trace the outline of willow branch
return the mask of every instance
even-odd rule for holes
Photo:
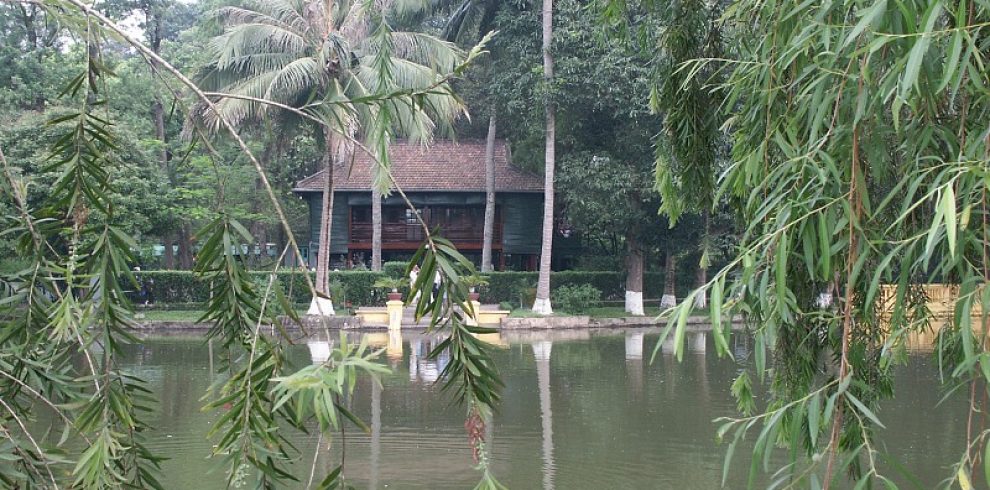
[[[0,403],[12,417],[38,453],[38,455],[42,460],[52,484],[55,489],[57,489],[58,485],[54,476],[51,470],[49,462],[45,452],[40,447],[23,422],[18,416],[16,412],[0,397]]]
[[[246,155],[254,167],[270,201],[286,233],[287,239],[297,257],[302,256],[295,237],[288,220],[263,167],[230,121],[220,113],[214,103],[199,86],[183,74],[170,63],[128,33],[113,21],[80,0],[65,0],[86,14],[92,16],[141,53],[145,57],[153,60],[187,87],[209,108],[216,114],[221,124],[227,131],[236,143],[241,151]],[[303,274],[311,293],[316,294],[315,284],[309,274]],[[321,312],[321,318],[326,321],[325,315]]]

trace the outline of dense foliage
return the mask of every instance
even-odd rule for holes
[[[309,274],[279,271],[279,252],[288,254],[308,215],[290,185],[316,170],[336,134],[348,145],[367,140],[385,146],[398,127],[428,140],[434,121],[415,116],[472,110],[476,119],[458,124],[458,135],[477,138],[489,126],[482,116],[497,114],[516,163],[539,172],[544,150],[544,108],[555,107],[560,221],[581,235],[584,269],[661,271],[659,258],[690,257],[690,267],[676,267],[679,285],[699,264],[698,285],[672,314],[667,332],[682,353],[687,317],[708,294],[717,349],[728,356],[728,315],[743,314],[756,343],[752,363],[731,386],[743,415],[722,420],[717,434],[729,442],[726,468],[743,438],[756,434],[751,473],[766,472],[774,485],[820,487],[891,484],[877,464],[878,405],[892,395],[892,367],[903,359],[904,338],[914,330],[938,330],[936,350],[950,396],[968,396],[970,409],[966,449],[946,481],[968,489],[977,474],[990,469],[987,392],[990,381],[990,209],[990,79],[986,67],[990,5],[986,0],[911,0],[559,1],[554,15],[555,77],[544,80],[538,2],[434,2],[430,9],[382,14],[394,2],[334,3],[341,13],[364,14],[345,37],[293,32],[324,13],[275,0],[204,14],[221,3],[112,0],[91,8],[75,0],[0,4],[0,213],[4,222],[0,240],[0,480],[4,486],[155,487],[158,456],[145,450],[142,416],[152,404],[141,381],[119,370],[114,357],[131,337],[132,299],[143,281],[153,281],[158,302],[204,302],[213,338],[225,347],[224,375],[207,397],[208,408],[229,407],[213,434],[232,484],[250,476],[267,487],[291,481],[293,450],[279,431],[309,429],[328,439],[344,420],[363,427],[343,406],[358,371],[375,377],[381,370],[365,349],[340,343],[326,363],[297,370],[285,361],[274,317],[314,292]],[[413,261],[424,268],[411,292],[429,290],[437,270],[446,295],[421,294],[415,309],[448,337],[431,355],[449,348],[453,358],[443,374],[456,399],[463,401],[486,487],[498,487],[488,470],[480,428],[499,396],[499,376],[463,315],[472,268],[448,243],[432,238]],[[555,301],[577,311],[599,294],[610,300],[630,289],[619,272],[554,273]],[[407,278],[410,264],[386,264],[384,272],[330,273],[329,294],[358,306],[380,301],[373,284],[384,275]],[[496,28],[489,59],[452,85],[465,96],[438,102],[436,88],[463,73],[459,50],[422,32],[471,43]],[[522,303],[535,287],[536,273],[492,273],[483,301]],[[955,283],[959,291],[951,319],[931,321],[920,283]],[[137,20],[147,47],[107,30],[108,18]],[[61,441],[32,437],[38,407],[48,407]],[[391,50],[441,72],[389,70]],[[647,271],[641,287],[653,298],[674,278]],[[194,73],[213,90],[230,90],[241,99],[200,92],[182,73]],[[727,265],[709,280],[703,272],[719,247]],[[231,253],[272,241],[276,256]],[[194,272],[134,274],[133,268],[186,268]],[[781,447],[790,459],[782,469],[770,465]],[[340,472],[330,472],[323,486],[337,485]]]
[[[757,377],[769,386],[767,404],[756,407],[749,374],[743,373],[733,388],[747,417],[723,420],[718,434],[732,440],[728,456],[747,433],[758,429],[752,468],[771,472],[773,483],[827,488],[844,486],[848,478],[859,487],[891,483],[876,462],[883,456],[875,441],[878,402],[892,396],[892,367],[903,359],[904,339],[911,332],[936,328],[941,338],[935,347],[948,385],[969,397],[970,415],[966,447],[949,481],[969,489],[980,465],[990,470],[990,462],[979,455],[990,442],[977,419],[986,418],[986,348],[990,327],[988,176],[990,101],[984,64],[990,45],[985,34],[990,7],[986,1],[889,1],[813,2],[739,0],[726,8],[723,28],[731,34],[731,57],[719,60],[701,54],[676,68],[686,74],[685,91],[700,83],[724,94],[732,146],[731,163],[717,185],[747,228],[735,259],[694,295],[710,291],[716,344],[727,355],[725,313],[744,313],[756,339],[754,358]],[[929,318],[920,283],[958,284],[953,315],[943,322]],[[690,301],[680,307],[669,327],[680,345]],[[777,472],[767,460],[776,447],[787,447],[791,463]],[[711,67],[724,62],[724,83],[710,77]]]
[[[151,271],[135,273],[136,285],[128,287],[127,292],[136,302],[143,302],[147,296],[141,296],[142,288],[147,288],[152,303],[158,307],[192,306],[205,302],[209,297],[208,281],[188,271]],[[339,271],[330,273],[330,283],[339,285],[339,294],[331,293],[333,300],[342,305],[363,306],[384,305],[385,292],[374,287],[375,282],[384,277],[402,278],[406,267],[405,263],[394,263],[393,269],[400,267],[397,273],[362,271]],[[536,272],[494,272],[482,274],[488,283],[481,291],[481,299],[484,303],[497,304],[503,302],[519,303],[520,295],[528,297],[536,282]],[[600,291],[603,299],[615,300],[622,299],[624,278],[623,272],[599,271],[561,271],[552,273],[552,282],[554,289],[567,286],[589,285]],[[283,292],[293,304],[308,304],[310,294],[302,272],[286,271],[276,272],[277,282],[273,287]],[[652,297],[658,297],[664,288],[665,274],[661,271],[645,273],[644,281],[646,293]],[[255,282],[264,280],[271,276],[269,272],[252,271],[248,274]],[[679,283],[684,284],[682,293],[686,295],[689,290],[685,276]],[[404,293],[409,287],[402,287]]]
[[[190,107],[170,82],[181,82],[186,97],[210,109],[240,155],[249,160],[293,251],[299,255],[287,216],[249,144],[197,85],[158,54],[159,45],[144,46],[103,14],[76,0],[65,5],[40,5],[81,42],[84,62],[61,94],[69,110],[51,115],[46,124],[53,128],[41,177],[53,174],[48,193],[32,202],[25,179],[0,150],[3,194],[7,200],[4,232],[26,265],[0,275],[0,431],[3,435],[0,481],[11,487],[162,488],[157,472],[162,456],[151,453],[142,442],[149,427],[140,420],[155,401],[140,379],[120,369],[121,344],[138,341],[132,336],[134,308],[129,299],[139,284],[133,276],[138,245],[118,223],[118,200],[126,203],[118,173],[128,148],[117,132],[109,82],[115,78],[102,59],[112,35],[147,57],[158,82],[177,95],[176,104]],[[354,389],[358,372],[374,377],[386,370],[363,345],[352,346],[343,337],[326,360],[297,370],[286,362],[285,347],[294,341],[275,316],[281,312],[298,321],[279,285],[278,268],[289,248],[285,247],[265,281],[252,277],[243,258],[255,239],[228,209],[223,155],[193,122],[190,148],[203,144],[213,171],[213,194],[199,230],[194,275],[206,289],[203,320],[211,324],[207,336],[222,348],[218,379],[205,396],[207,410],[221,412],[208,435],[214,440],[214,455],[223,460],[228,487],[250,482],[260,488],[275,488],[300,479],[292,467],[300,451],[288,442],[286,430],[318,431],[320,445],[345,429],[344,420],[364,431],[368,428],[344,406]],[[483,426],[497,400],[501,385],[484,343],[474,335],[489,330],[467,325],[468,295],[461,278],[474,274],[473,266],[447,242],[431,236],[424,223],[427,241],[413,260],[425,271],[412,290],[431,288],[439,276],[441,295],[421,295],[415,314],[431,318],[431,328],[447,338],[429,356],[449,350],[452,355],[441,376],[455,400],[467,409],[472,447],[482,478],[478,488],[500,488],[488,468]],[[412,107],[430,97],[437,83],[431,78],[423,86],[397,92],[382,86],[367,100],[351,100],[346,104],[374,106],[380,117],[397,117],[392,106]],[[344,485],[343,463],[320,478],[317,488],[337,488]],[[340,121],[309,114],[327,128]],[[316,291],[308,275],[300,273],[311,295]],[[62,432],[59,440],[37,437],[48,432]],[[480,46],[466,54],[468,62],[481,53]],[[41,407],[53,409],[54,417],[42,417]],[[453,77],[465,68],[461,65],[445,76]],[[191,249],[179,247],[191,262]],[[306,486],[314,484],[315,465]]]

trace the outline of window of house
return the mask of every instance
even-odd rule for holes
[[[353,223],[371,223],[372,219],[371,206],[351,206],[351,218]]]

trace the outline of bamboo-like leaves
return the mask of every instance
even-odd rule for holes
[[[725,197],[747,226],[736,257],[705,286],[712,296],[713,333],[720,351],[721,326],[729,315],[744,315],[754,335],[753,357],[758,378],[770,381],[765,413],[730,421],[718,431],[720,436],[738,428],[727,453],[730,458],[747,429],[763,424],[752,458],[754,470],[769,470],[765,459],[777,444],[790,447],[788,464],[772,475],[775,482],[816,485],[822,480],[795,471],[830,460],[833,473],[823,476],[838,487],[847,473],[856,487],[890,484],[874,466],[860,463],[873,461],[872,428],[883,426],[875,405],[891,393],[892,366],[898,362],[907,335],[930,324],[922,283],[958,284],[952,315],[935,348],[953,384],[970,383],[990,375],[986,345],[986,319],[975,315],[990,308],[985,285],[990,274],[986,248],[988,232],[986,117],[990,112],[983,58],[990,7],[985,2],[928,0],[788,3],[738,0],[723,17],[733,35],[733,58],[724,85],[733,136],[731,165],[722,176],[717,195]],[[663,336],[674,335],[676,350],[684,347],[677,341],[691,298],[671,312]],[[680,81],[681,88],[705,79],[698,68],[712,61],[695,59],[684,72],[696,80]],[[975,458],[967,452],[957,474],[969,477]],[[669,170],[657,174],[662,189],[681,176]],[[741,402],[748,393],[744,377],[732,389]],[[836,381],[836,366],[849,375]],[[682,39],[668,38],[664,50]]]

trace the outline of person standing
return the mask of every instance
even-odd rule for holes
[[[410,283],[410,287],[414,287],[418,278],[420,270],[419,265],[415,265],[412,269],[409,274]],[[411,302],[415,303],[419,300],[420,293],[418,290],[416,294],[413,298]]]

